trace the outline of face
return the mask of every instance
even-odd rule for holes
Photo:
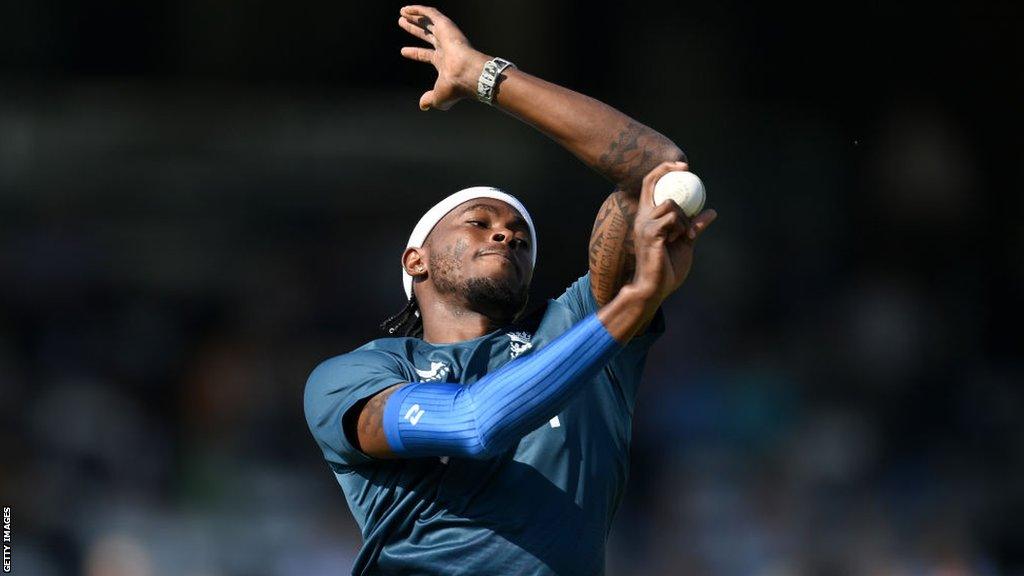
[[[531,247],[532,240],[527,223],[515,209],[500,200],[482,198],[468,201],[455,208],[438,223],[428,237],[424,245],[427,275],[438,294],[459,299],[470,309],[495,319],[510,321],[525,307],[529,284],[532,278]]]

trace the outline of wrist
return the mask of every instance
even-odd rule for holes
[[[651,320],[660,305],[661,301],[656,292],[642,285],[628,284],[621,288],[616,296],[598,311],[598,317],[612,336],[622,344],[626,343],[644,326]]]
[[[656,285],[645,283],[641,281],[633,281],[623,286],[618,293],[623,297],[641,304],[646,308],[656,309],[660,304],[659,291]]]
[[[477,83],[485,65],[492,57],[476,50],[472,50],[467,58],[461,72],[458,77],[457,82],[460,91],[465,97],[475,99],[477,92]]]

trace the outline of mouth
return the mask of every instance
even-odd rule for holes
[[[477,253],[477,257],[491,256],[495,256],[508,262],[518,271],[518,266],[512,258],[507,252],[494,250],[484,250]]]

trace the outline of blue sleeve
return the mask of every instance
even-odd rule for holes
[[[324,361],[312,372],[307,382],[304,393],[304,410],[307,424],[326,460],[333,463],[349,465],[375,461],[353,446],[343,430],[342,418],[353,405],[393,385],[410,381],[396,357],[386,352],[375,350],[358,350]]]
[[[407,457],[442,456],[493,457],[561,410],[585,386],[593,383],[593,378],[621,348],[593,313],[541,349],[516,359],[468,386],[448,383],[412,383],[402,387],[389,397],[384,410],[383,426],[392,452]]]

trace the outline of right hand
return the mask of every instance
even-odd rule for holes
[[[668,172],[689,170],[685,162],[667,162],[661,164],[648,173],[643,180],[638,209],[634,224],[634,232],[636,255],[636,269],[632,284],[657,305],[683,284],[691,268],[695,242],[717,217],[717,212],[712,209],[704,210],[690,220],[674,201],[668,200],[659,205],[654,205],[653,192],[656,182]]]
[[[425,6],[414,5],[401,8],[398,24],[413,36],[430,44],[431,48],[408,46],[401,48],[401,54],[408,59],[431,64],[437,71],[437,78],[432,89],[425,92],[420,98],[419,107],[424,111],[434,108],[445,111],[461,99],[476,95],[476,81],[488,58],[474,49],[456,24],[435,8]]]

